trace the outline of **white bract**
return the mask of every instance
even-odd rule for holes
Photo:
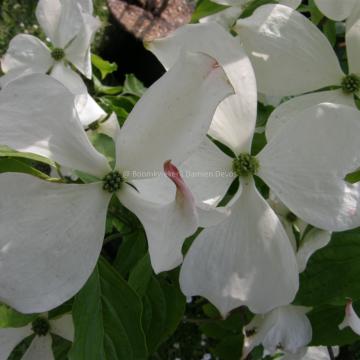
[[[252,67],[248,57],[237,40],[228,33],[217,23],[209,23],[205,24],[191,24],[182,26],[165,38],[157,39],[149,43],[145,44],[148,49],[153,52],[167,71],[177,60],[182,51],[202,52],[211,55],[222,66],[228,78],[236,93],[243,97],[247,104],[246,109],[250,111],[256,111],[256,102],[252,101],[256,98],[256,94],[253,90],[256,83]]]
[[[272,355],[280,348],[285,351],[294,354],[303,348],[311,341],[312,335],[312,328],[309,320],[305,314],[312,309],[300,306],[288,305],[287,306],[279,307],[264,315],[256,315],[249,324],[245,326],[245,335],[243,355],[244,360],[254,348],[259,345],[262,344],[266,353]]]
[[[181,270],[180,281],[183,292],[188,296],[202,295],[216,305],[223,315],[241,305],[247,305],[254,313],[264,313],[274,308],[291,302],[298,288],[298,270],[294,253],[287,235],[279,219],[255,187],[253,175],[259,176],[292,213],[313,226],[328,231],[340,231],[356,227],[360,222],[359,202],[360,196],[360,184],[348,184],[344,179],[347,174],[355,170],[360,165],[358,137],[360,133],[359,111],[343,105],[323,104],[312,107],[296,114],[276,132],[262,151],[256,157],[249,155],[255,126],[256,113],[249,112],[245,107],[246,99],[232,96],[223,101],[217,109],[209,132],[212,137],[227,145],[235,153],[233,158],[223,154],[208,162],[201,152],[193,156],[191,164],[201,164],[209,169],[227,169],[236,173],[240,180],[239,190],[230,204],[231,215],[218,225],[204,229],[195,240],[186,256]],[[205,180],[204,188],[208,189],[208,200],[214,200],[217,194],[225,194],[229,183],[227,177],[221,177],[224,188],[220,193],[220,179],[216,180],[215,194],[211,194],[212,177]],[[200,188],[201,179],[197,179]],[[192,189],[196,197],[196,188]]]
[[[331,238],[331,232],[319,229],[313,228],[308,232],[304,234],[300,240],[300,244],[296,249],[296,256],[298,265],[298,269],[300,273],[305,271],[307,263],[311,256],[318,250],[326,246],[330,242]]]
[[[284,96],[300,94],[331,86],[339,86],[348,97],[359,93],[360,87],[360,63],[359,59],[360,49],[360,15],[347,23],[346,39],[349,68],[349,75],[344,74],[341,68],[337,57],[331,45],[323,33],[307,18],[289,7],[281,5],[265,5],[258,8],[250,17],[238,20],[234,28],[251,60],[257,77],[259,92],[271,96]]]
[[[349,327],[358,335],[360,335],[360,319],[353,308],[352,301],[353,300],[349,300],[347,303],[345,310],[345,317],[342,323],[338,325],[340,330],[341,330],[347,327]]]
[[[204,17],[199,20],[200,23],[215,22],[221,25],[226,29],[230,29],[234,25],[235,21],[239,18],[250,4],[252,0],[217,0],[213,2],[223,5],[229,6],[229,7],[214,14]],[[283,5],[288,6],[294,9],[298,8],[301,4],[301,0],[279,0],[278,2]]]
[[[331,239],[331,232],[311,227],[309,230],[308,225],[294,214],[278,199],[270,193],[270,196],[268,202],[279,218],[286,232],[295,252],[299,273],[303,272],[306,268],[307,263],[310,258],[315,252],[329,243]]]
[[[329,351],[327,347],[323,346],[314,346],[310,347],[304,348],[297,353],[295,354],[288,353],[283,355],[279,357],[276,358],[279,360],[329,360]],[[334,356],[338,356],[339,352],[339,347],[333,345],[332,349]]]
[[[182,241],[197,229],[197,215],[191,196],[181,178],[169,173],[177,188],[176,197],[166,204],[150,201],[142,191],[134,189],[133,181],[140,183],[146,178],[154,177],[163,170],[164,163],[170,158],[176,165],[187,158],[199,145],[208,130],[212,116],[219,102],[234,91],[222,69],[214,59],[204,54],[185,53],[171,69],[146,92],[133,109],[122,129],[118,131],[115,141],[116,153],[116,167],[111,168],[106,158],[93,147],[81,125],[74,109],[74,96],[57,81],[47,75],[31,75],[13,81],[0,92],[0,143],[19,151],[34,153],[47,157],[63,166],[86,173],[98,178],[96,182],[85,184],[50,183],[25,174],[7,173],[0,175],[0,227],[2,234],[0,242],[0,300],[23,312],[41,312],[57,306],[73,296],[82,286],[94,268],[102,246],[107,208],[114,193],[123,205],[133,212],[143,224],[148,239],[151,262],[156,272],[172,269],[182,261],[181,249]]]
[[[321,91],[296,97],[284,102],[274,109],[267,122],[265,130],[266,132],[266,137],[269,142],[276,132],[294,116],[295,116],[305,109],[325,102],[356,107],[353,97],[343,93],[342,90],[332,90],[328,91]]]
[[[329,18],[336,21],[341,21],[347,18],[354,12],[355,8],[358,4],[358,0],[314,0],[315,4],[324,15]]]
[[[16,78],[33,73],[49,74],[64,84],[73,94],[78,95],[77,106],[80,118],[85,125],[104,115],[103,111],[87,93],[87,89],[81,77],[72,69],[72,65],[90,80],[92,76],[92,71],[90,53],[90,45],[94,35],[100,26],[100,21],[92,15],[92,1],[66,0],[40,0],[37,6],[36,13],[38,21],[52,45],[51,49],[43,42],[34,36],[25,34],[19,34],[12,39],[8,49],[1,61],[1,67],[5,75],[0,79],[0,83],[2,87]]]
[[[47,314],[38,316],[31,324],[29,324],[23,327],[13,328],[0,328],[0,360],[7,360],[11,353],[18,344],[27,337],[34,334],[35,335],[28,348],[20,360],[53,360],[55,359],[52,348],[52,339],[51,334],[57,335],[67,340],[72,342],[74,338],[74,327],[72,317],[69,313],[53,319],[48,319]]]
[[[158,58],[167,69],[176,58],[181,48],[199,51],[204,48],[211,48],[213,56],[216,52],[230,63],[234,49],[243,46],[254,67],[259,92],[267,96],[284,96],[300,94],[330,86],[342,86],[350,98],[357,90],[357,80],[353,77],[346,77],[341,68],[336,55],[325,35],[312,23],[305,17],[290,7],[282,5],[266,5],[258,7],[251,16],[237,21],[233,28],[239,36],[233,37],[225,31],[221,32],[215,25],[222,26],[213,22],[187,25],[180,28],[165,38],[152,41],[148,47]],[[358,31],[359,23],[355,21],[348,24],[347,39],[350,74],[360,74],[358,57],[359,51]],[[228,49],[231,42],[233,49]],[[225,10],[232,12],[231,8]]]

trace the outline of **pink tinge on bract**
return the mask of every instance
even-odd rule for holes
[[[352,304],[353,302],[351,298],[349,298],[348,297],[347,302],[345,309],[345,312],[346,316],[350,316],[351,315],[353,311]]]
[[[164,164],[164,168],[165,174],[170,178],[168,179],[172,180],[175,185],[177,189],[176,195],[178,200],[178,196],[181,196],[185,200],[195,207],[195,200],[190,190],[183,179],[178,169],[175,165],[171,163],[171,160],[167,160]]]
[[[345,309],[345,317],[342,323],[338,325],[340,330],[341,330],[347,327],[350,327],[356,334],[360,335],[360,319],[356,313],[353,307],[353,304],[352,299],[348,299]]]

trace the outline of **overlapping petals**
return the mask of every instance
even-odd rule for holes
[[[93,175],[100,180],[90,184],[74,184],[50,183],[22,174],[2,174],[0,180],[2,189],[0,226],[7,233],[2,238],[0,264],[1,300],[23,312],[42,312],[59,305],[74,295],[86,281],[94,267],[101,249],[107,209],[112,194],[104,190],[105,177],[111,170],[104,156],[97,152],[90,142],[78,119],[74,104],[74,96],[60,83],[46,75],[31,75],[14,81],[5,87],[0,93],[0,122],[1,130],[0,143],[19,151],[29,152],[44,156],[67,167]],[[196,229],[197,215],[188,192],[176,181],[179,191],[169,204],[148,204],[130,183],[132,177],[127,175],[134,169],[154,172],[170,158],[181,159],[187,156],[190,150],[200,144],[208,129],[217,104],[233,90],[220,66],[209,56],[202,54],[186,54],[176,62],[173,68],[151,87],[143,99],[137,104],[128,120],[131,124],[115,132],[118,161],[116,169],[122,181],[118,189],[114,189],[120,200],[142,220],[151,248],[166,248],[166,242],[179,244]],[[152,251],[152,262],[156,271],[167,270],[177,265],[179,254],[175,251],[175,258],[162,259],[160,264]],[[166,104],[166,112],[159,111],[159,98]],[[163,136],[153,132],[155,125],[163,129]],[[188,92],[185,106],[179,95]],[[171,88],[174,78],[180,79],[176,88]],[[169,215],[150,219],[157,213]],[[143,208],[147,209],[145,218],[140,215]],[[133,160],[126,163],[126,155]],[[129,136],[136,146],[128,142]],[[144,114],[148,120],[144,126]],[[195,109],[199,112],[194,116]]]

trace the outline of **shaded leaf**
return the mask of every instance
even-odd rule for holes
[[[198,22],[201,18],[214,14],[227,8],[229,7],[227,6],[222,5],[209,1],[211,0],[201,0],[197,2],[196,7],[192,15],[191,22],[193,23]]]
[[[101,359],[112,360],[138,360],[147,358],[147,351],[145,337],[141,324],[142,306],[140,299],[115,269],[104,259],[100,259],[97,266],[92,275],[75,299],[73,309],[73,316],[75,327],[75,341],[69,355],[69,360],[97,360]]]
[[[0,328],[13,327],[22,327],[28,324],[34,320],[37,316],[36,314],[23,314],[16,311],[4,304],[0,304]]]
[[[92,65],[100,71],[102,80],[103,79],[107,77],[106,76],[116,71],[118,67],[116,63],[110,63],[110,62],[103,59],[99,56],[92,53],[91,58]]]
[[[323,305],[325,306],[318,307],[314,309],[309,313],[307,315],[311,323],[313,331],[313,335],[311,345],[317,346],[320,345],[328,346],[333,345],[339,345],[339,346],[352,343],[358,339],[358,335],[354,334],[350,328],[346,328],[343,330],[339,330],[338,325],[343,321],[345,312],[345,306],[339,306]]]
[[[113,264],[114,267],[119,271],[122,276],[127,277],[130,272],[133,268],[144,255],[147,251],[147,246],[146,237],[144,231],[140,230],[123,237],[123,242],[119,248],[117,255]]]
[[[345,305],[347,297],[349,297],[355,300],[360,299],[360,228],[348,231],[333,234],[331,241],[325,248],[318,250],[310,259],[306,271],[301,274],[300,279],[300,288],[295,300],[297,304],[308,306],[316,306],[322,304]]]
[[[141,81],[136,78],[135,75],[131,74],[126,74],[123,89],[123,94],[135,95],[136,96],[141,97],[144,93],[146,90],[146,88]]]

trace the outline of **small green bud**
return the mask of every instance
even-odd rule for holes
[[[352,94],[357,93],[360,89],[360,77],[354,74],[351,74],[344,77],[341,84],[343,92],[348,94]]]
[[[59,48],[56,48],[52,50],[51,54],[52,58],[56,61],[60,61],[61,60],[65,57],[65,53],[63,49]]]
[[[32,323],[32,330],[36,335],[40,336],[44,336],[48,334],[50,330],[50,325],[47,319],[42,317],[37,317]]]
[[[259,163],[257,159],[253,156],[247,153],[243,153],[233,160],[233,170],[238,176],[242,177],[246,177],[251,175],[255,175],[258,171],[259,167]]]
[[[113,193],[119,190],[121,187],[123,180],[123,178],[119,172],[115,170],[106,175],[103,179],[103,189],[108,192],[111,193]]]

